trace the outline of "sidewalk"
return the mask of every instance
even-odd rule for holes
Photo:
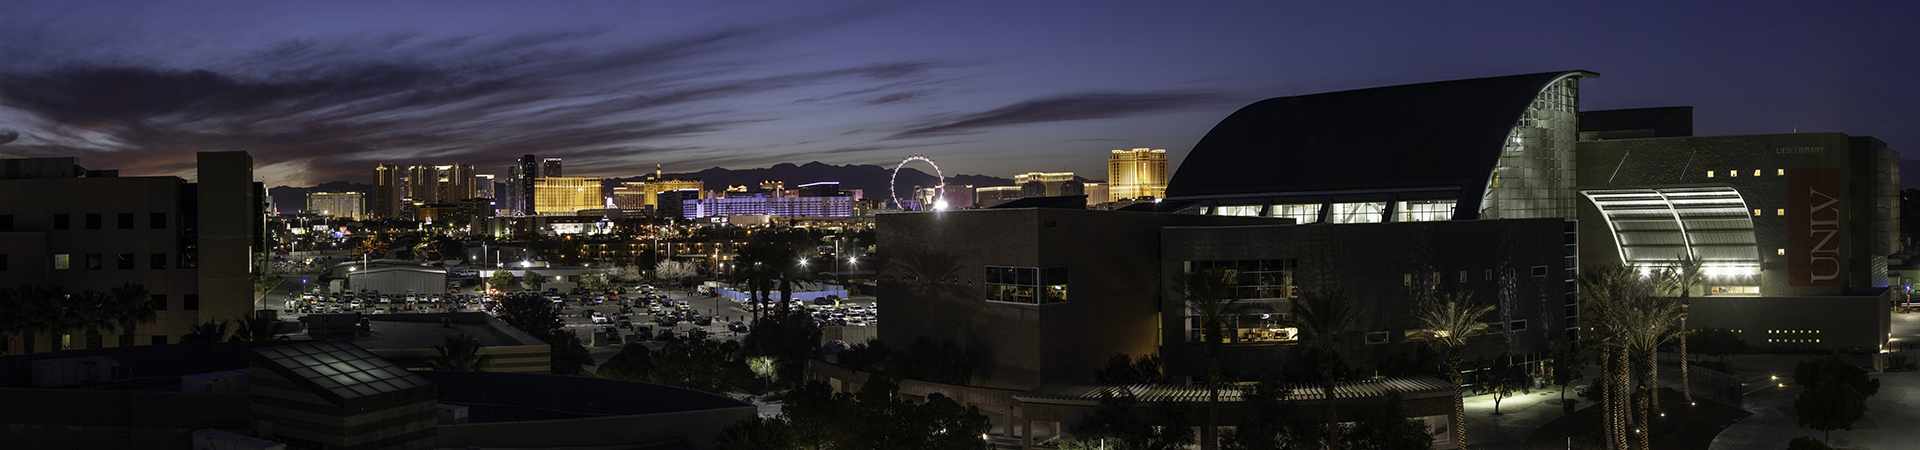
[[[1467,440],[1469,448],[1482,449],[1518,450],[1529,436],[1542,425],[1564,416],[1562,406],[1558,404],[1561,390],[1555,386],[1500,400],[1499,406],[1500,415],[1494,415],[1495,401],[1492,395],[1468,396],[1464,400],[1467,417]],[[1567,394],[1568,401],[1578,399],[1570,390]]]
[[[1712,443],[1711,449],[1728,450],[1759,448],[1783,448],[1787,441],[1799,436],[1822,437],[1822,432],[1799,427],[1792,405],[1795,394],[1803,389],[1792,384],[1791,376],[1793,363],[1814,355],[1749,355],[1733,358],[1741,379],[1750,383],[1743,407],[1754,415],[1725,429]],[[1910,405],[1920,405],[1920,373],[1887,373],[1871,375],[1882,382],[1878,394],[1868,399],[1868,415],[1850,431],[1832,431],[1830,445],[1836,448],[1863,449],[1897,449],[1920,448],[1920,434],[1911,433],[1909,424],[1920,419],[1920,409],[1915,409]],[[1861,363],[1865,356],[1849,356],[1849,362]],[[1779,373],[1779,380],[1772,379],[1769,373]]]

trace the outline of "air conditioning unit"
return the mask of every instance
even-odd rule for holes
[[[182,376],[180,380],[181,392],[196,393],[241,393],[248,392],[248,380],[249,370],[238,370],[206,373]]]
[[[464,424],[468,423],[469,408],[465,406],[440,403],[437,405],[439,410],[439,424],[443,425],[456,424]]]
[[[70,358],[48,359],[31,361],[31,384],[37,388],[50,388],[86,385],[113,381],[113,369],[122,366],[111,357],[101,356],[89,356]]]

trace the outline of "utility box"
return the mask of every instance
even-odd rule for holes
[[[108,382],[112,381],[113,369],[122,366],[111,357],[101,356],[34,360],[31,367],[31,384],[37,388],[48,388],[65,387]]]
[[[191,437],[193,450],[287,450],[286,444],[217,429],[210,428],[194,431]]]
[[[443,425],[458,424],[468,424],[469,410],[467,406],[456,405],[440,403],[438,404],[439,416],[439,424]]]
[[[225,371],[181,376],[181,392],[198,393],[241,393],[248,392],[248,370]]]

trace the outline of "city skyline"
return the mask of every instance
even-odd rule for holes
[[[1837,132],[1878,137],[1898,149],[1920,137],[1903,105],[1919,94],[1897,81],[1913,61],[1893,58],[1899,44],[1920,38],[1897,21],[1914,15],[1914,7],[1889,2],[1812,8],[1775,4],[1730,8],[1655,4],[1336,7],[1046,4],[848,4],[805,8],[769,3],[728,4],[569,5],[559,10],[512,3],[485,4],[445,15],[448,3],[315,5],[188,3],[13,4],[1,24],[0,126],[21,136],[0,148],[5,157],[68,156],[137,175],[192,175],[195,150],[240,150],[255,154],[268,185],[310,186],[329,181],[373,182],[367,169],[383,162],[446,161],[501,175],[522,154],[568,159],[568,176],[623,177],[645,174],[655,163],[684,169],[764,167],[783,162],[892,165],[908,154],[930,154],[948,172],[1005,177],[1035,171],[1099,174],[1106,151],[1144,147],[1168,149],[1171,171],[1213,124],[1244,105],[1267,98],[1416,82],[1571,69],[1594,70],[1583,110],[1690,105],[1701,110],[1700,135]]]

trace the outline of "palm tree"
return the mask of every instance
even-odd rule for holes
[[[283,340],[290,339],[284,336],[278,336],[276,327],[279,321],[271,315],[262,315],[257,312],[242,317],[234,321],[235,328],[229,341],[236,342],[259,342]]]
[[[1583,310],[1582,319],[1589,332],[1585,335],[1591,346],[1602,351],[1602,370],[1611,381],[1606,391],[1603,410],[1609,438],[1613,448],[1623,449],[1627,447],[1626,435],[1629,412],[1630,354],[1652,337],[1639,335],[1660,327],[1643,324],[1654,312],[1655,285],[1647,278],[1619,265],[1604,265],[1583,270],[1579,279]],[[1669,311],[1665,320],[1671,321],[1673,314]],[[1647,439],[1646,433],[1640,433],[1643,440]],[[1646,426],[1643,419],[1638,425]]]
[[[1702,269],[1702,264],[1699,260],[1689,257],[1681,257],[1673,266],[1666,270],[1662,278],[1679,291],[1679,306],[1680,310],[1678,326],[1681,333],[1688,331],[1687,322],[1690,305],[1690,292],[1693,287],[1704,283],[1705,278]],[[1689,351],[1686,339],[1678,339],[1679,354],[1681,361],[1680,370],[1682,393],[1691,406],[1693,402],[1690,390],[1689,361]],[[1656,393],[1656,406],[1658,406]]]
[[[113,302],[112,315],[122,333],[120,346],[133,346],[136,326],[157,322],[157,313],[150,299],[149,291],[141,285],[130,282],[111,289]]]
[[[1618,318],[1615,329],[1637,368],[1640,389],[1645,389],[1647,394],[1638,396],[1636,410],[1640,428],[1639,439],[1642,448],[1647,448],[1649,437],[1649,401],[1658,402],[1657,365],[1655,358],[1658,347],[1677,335],[1676,328],[1681,310],[1677,301],[1669,297],[1647,296],[1643,300],[1629,304],[1623,308],[1615,308],[1614,313]]]
[[[493,355],[483,355],[479,353],[481,346],[473,337],[465,333],[443,336],[443,344],[433,348],[433,354],[429,356],[426,367],[432,370],[461,371],[480,371],[486,369],[493,361]]]
[[[61,321],[63,320],[60,301],[53,291],[41,286],[23,286],[18,291],[16,299],[21,317],[16,330],[22,335],[25,353],[37,352],[37,340],[43,334],[53,335],[55,331],[62,328]],[[56,343],[50,346],[50,350],[60,350]]]
[[[1219,442],[1217,413],[1220,389],[1220,362],[1226,338],[1224,331],[1228,319],[1237,315],[1269,310],[1266,305],[1241,303],[1237,291],[1239,275],[1237,270],[1202,270],[1177,274],[1173,284],[1183,298],[1189,315],[1197,318],[1200,322],[1204,352],[1207,364],[1208,416],[1202,448],[1209,449],[1215,448]]]
[[[1415,314],[1414,320],[1421,329],[1417,336],[1428,340],[1429,345],[1446,347],[1450,375],[1449,380],[1453,385],[1454,420],[1453,424],[1456,447],[1463,450],[1467,448],[1465,437],[1466,429],[1462,386],[1463,382],[1460,367],[1462,360],[1461,347],[1465,345],[1468,337],[1487,331],[1491,327],[1480,318],[1496,310],[1495,306],[1473,303],[1471,292],[1457,292],[1442,293],[1439,299],[1426,302]]]
[[[85,291],[78,298],[69,302],[68,307],[73,310],[74,328],[85,331],[86,347],[91,348],[104,348],[103,332],[112,332],[118,325],[116,300],[109,295],[92,291]]]
[[[1337,447],[1338,416],[1334,398],[1334,370],[1339,348],[1354,338],[1357,317],[1343,291],[1310,291],[1302,294],[1292,305],[1292,317],[1288,322],[1315,353],[1323,399],[1326,404],[1326,448],[1332,449]]]
[[[18,291],[10,288],[0,288],[0,354],[10,351],[12,337],[20,333],[25,324],[26,312],[19,299]],[[24,351],[30,352],[31,348]]]
[[[192,326],[190,332],[182,337],[181,343],[215,343],[225,341],[231,326],[231,321],[222,320],[217,322],[210,321]]]

